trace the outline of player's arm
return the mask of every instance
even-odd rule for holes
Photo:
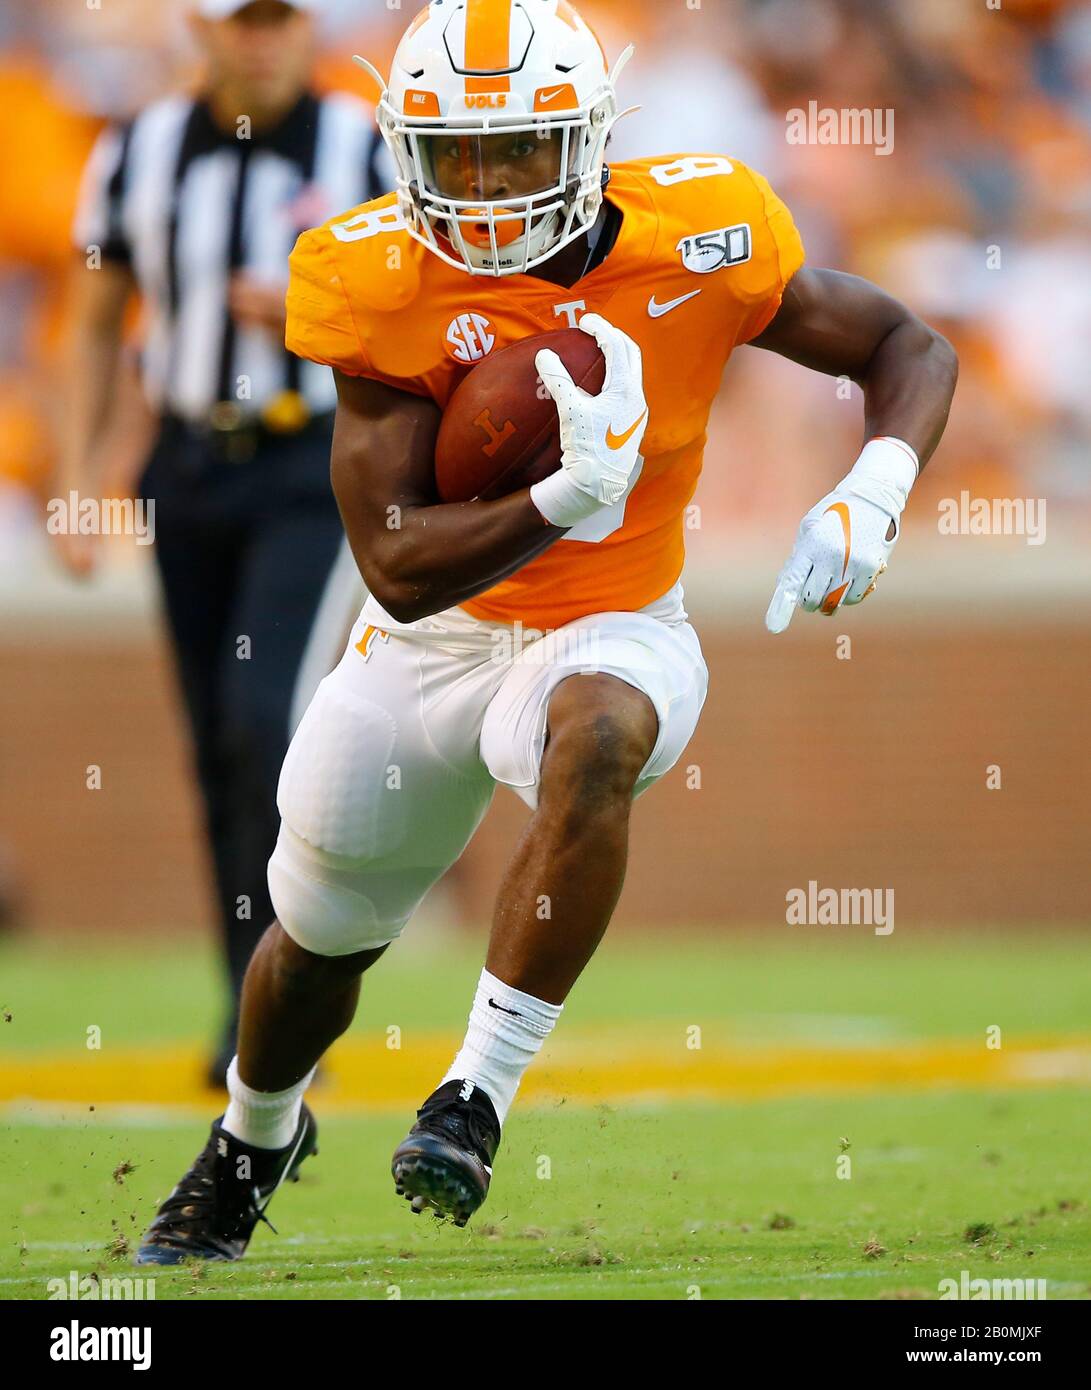
[[[922,469],[939,443],[945,427],[957,379],[958,361],[951,344],[900,302],[863,278],[831,270],[802,267],[787,285],[780,308],[771,323],[750,345],[767,349],[829,376],[847,376],[863,388],[865,405],[865,439],[888,435],[905,441],[913,447]]]
[[[831,615],[843,604],[856,604],[871,592],[899,535],[901,514],[920,469],[933,454],[945,428],[957,378],[957,357],[950,344],[898,301],[861,278],[828,270],[803,268],[788,282],[778,313],[753,343],[828,375],[849,377],[862,387],[865,399],[865,446],[851,472],[804,517],[792,554],[783,569],[765,621],[773,633],[785,630],[796,607]]]
[[[398,621],[410,622],[448,608],[501,581],[553,544],[565,532],[547,523],[525,489],[496,500],[443,504],[437,500],[434,466],[435,448],[441,414],[434,402],[373,380],[336,373],[338,403],[331,459],[331,479],[349,542],[364,580],[380,604]]]
[[[413,621],[459,604],[508,577],[563,536],[566,530],[622,497],[633,473],[647,421],[640,351],[634,341],[596,315],[586,315],[579,327],[596,338],[607,362],[603,390],[593,397],[576,386],[556,353],[544,349],[535,359],[542,382],[556,403],[560,421],[561,467],[542,481],[500,499],[446,504],[436,500],[434,457],[441,414],[433,402],[372,380],[336,372],[338,402],[331,465],[332,481],[348,538],[360,571],[378,601],[399,621]],[[612,422],[638,420],[620,442],[611,437]]]
[[[136,284],[128,265],[106,260],[98,270],[89,270],[82,258],[74,262],[65,372],[67,404],[57,472],[57,487],[61,494],[98,492],[95,464],[96,450],[116,401],[126,308]],[[58,537],[61,557],[73,575],[84,576],[94,567],[91,537],[65,535]]]

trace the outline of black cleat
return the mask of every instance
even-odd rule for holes
[[[208,1143],[187,1173],[159,1209],[133,1260],[136,1265],[176,1265],[188,1259],[231,1261],[241,1259],[259,1220],[273,1228],[264,1212],[282,1181],[298,1181],[298,1170],[307,1157],[317,1153],[317,1126],[311,1111],[304,1105],[293,1143],[277,1151],[247,1145],[222,1129],[220,1119],[213,1123]]]
[[[393,1155],[392,1170],[397,1193],[405,1197],[417,1215],[428,1206],[440,1217],[448,1217],[461,1228],[487,1197],[492,1171],[492,1161],[500,1140],[500,1125],[489,1097],[474,1082],[453,1080],[436,1089],[417,1113],[417,1121]]]

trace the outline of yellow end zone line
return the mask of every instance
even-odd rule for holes
[[[945,1088],[977,1089],[1091,1083],[1091,1036],[1025,1037],[991,1051],[983,1039],[843,1047],[710,1042],[690,1051],[682,1029],[673,1029],[658,1040],[605,1030],[553,1040],[523,1081],[523,1102],[615,1103],[647,1098],[741,1100],[840,1093]],[[61,1103],[96,1105],[208,1106],[215,1096],[200,1081],[204,1053],[187,1044],[8,1054],[0,1071],[0,1104]],[[416,1107],[446,1071],[461,1041],[454,1034],[411,1034],[400,1048],[389,1048],[384,1034],[355,1034],[338,1043],[323,1066],[322,1109],[352,1111]]]

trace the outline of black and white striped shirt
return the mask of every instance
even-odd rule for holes
[[[332,376],[326,369],[293,357],[269,330],[237,326],[226,309],[230,276],[241,269],[265,281],[287,284],[289,255],[300,232],[393,187],[393,172],[370,108],[351,94],[305,95],[276,129],[242,139],[217,127],[205,102],[184,96],[151,104],[126,127],[103,133],[88,165],[74,236],[80,251],[131,266],[145,300],[147,319],[143,365],[145,391],[157,409],[203,424],[218,401],[232,401],[254,415],[286,389],[302,393],[313,415],[331,410],[336,402]]]

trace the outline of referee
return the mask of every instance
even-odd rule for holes
[[[155,550],[204,801],[229,978],[236,1001],[251,951],[273,916],[265,874],[279,828],[275,797],[301,665],[312,682],[331,669],[363,597],[354,565],[338,559],[343,533],[327,475],[336,395],[331,372],[290,355],[283,346],[288,258],[299,232],[392,186],[370,107],[346,94],[318,96],[310,88],[318,0],[192,0],[191,26],[203,54],[205,77],[198,94],[163,99],[101,138],[88,167],[75,236],[80,257],[75,298],[68,434],[62,453],[62,490],[96,495],[96,451],[125,380],[122,348],[127,304],[136,289],[144,308],[140,377],[159,429],[139,494],[155,501]],[[220,1085],[235,1048],[235,1005],[209,1068],[209,1081]],[[89,537],[64,537],[64,561],[75,574],[87,574],[94,565]],[[314,630],[321,609],[329,619],[324,633]]]

